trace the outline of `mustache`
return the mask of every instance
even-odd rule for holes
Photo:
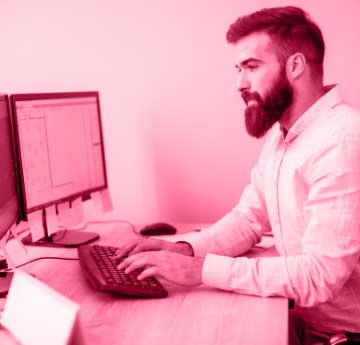
[[[249,101],[254,100],[261,104],[262,101],[261,96],[256,92],[252,92],[248,91],[244,90],[246,91],[241,92],[241,96],[242,98],[246,104],[247,105]]]

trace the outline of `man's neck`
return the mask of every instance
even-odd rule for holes
[[[294,89],[293,101],[289,108],[285,111],[281,118],[279,122],[282,127],[288,132],[294,123],[314,104],[317,100],[323,96],[326,92],[322,85],[316,88],[313,87],[306,92],[296,92]]]

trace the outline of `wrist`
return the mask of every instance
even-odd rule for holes
[[[188,256],[194,256],[194,251],[192,247],[188,242],[183,241],[180,241],[173,243],[175,251],[178,253]]]

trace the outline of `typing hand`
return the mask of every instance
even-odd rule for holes
[[[121,244],[118,249],[115,255],[115,259],[119,261],[122,260],[123,257],[132,255],[140,252],[149,251],[156,251],[165,249],[170,250],[172,243],[162,240],[151,238],[134,238],[128,240]]]
[[[174,252],[179,253],[185,255],[193,256],[194,253],[192,247],[188,244],[184,242],[180,243],[178,242],[174,243],[163,240],[156,239],[152,238],[135,238],[124,242],[118,249],[115,255],[115,260],[120,261],[124,258],[122,257],[130,256],[134,254],[146,251],[154,251],[165,250]]]
[[[202,283],[202,269],[204,258],[196,257],[192,257],[165,250],[159,250],[157,251],[147,251],[134,254],[124,259],[118,266],[120,270],[124,269],[127,274],[138,268],[143,268],[143,271],[139,274],[138,279],[141,280],[151,276],[159,276],[169,281],[180,285],[195,286]]]

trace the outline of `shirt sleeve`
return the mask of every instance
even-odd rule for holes
[[[212,286],[241,293],[263,296],[281,296],[293,299],[301,306],[312,306],[326,301],[335,296],[351,276],[359,259],[360,253],[360,139],[358,133],[340,138],[333,138],[329,144],[313,156],[305,168],[304,177],[309,186],[308,198],[303,211],[307,221],[302,242],[302,251],[299,255],[265,258],[248,258],[244,257],[234,258],[211,254],[206,255],[202,273],[203,282]]]
[[[270,226],[266,209],[263,192],[263,176],[261,170],[263,159],[263,153],[262,152],[257,163],[251,172],[251,182],[245,189],[237,206],[229,213],[213,225],[199,233],[194,237],[190,237],[187,241],[193,248],[195,256],[204,256],[209,253],[231,256],[236,256],[242,254],[259,242],[263,233],[270,230]]]

